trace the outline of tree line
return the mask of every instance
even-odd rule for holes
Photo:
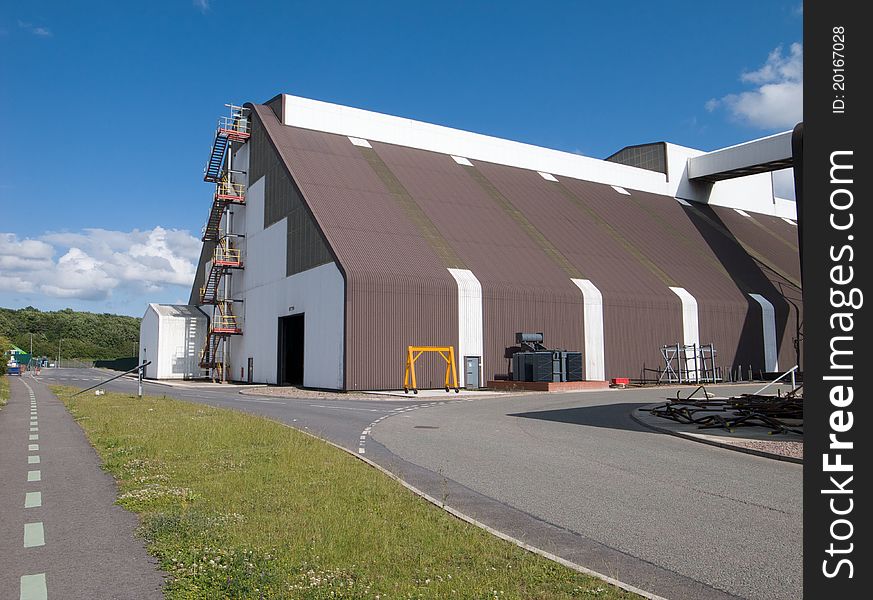
[[[21,309],[0,308],[0,335],[26,352],[30,352],[32,339],[33,355],[57,359],[59,346],[62,359],[113,359],[136,356],[141,318],[105,313],[101,314],[77,311],[68,308],[58,311],[42,311],[29,306]]]

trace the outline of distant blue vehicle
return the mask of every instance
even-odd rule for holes
[[[7,373],[10,375],[17,375],[21,376],[21,366],[17,363],[7,363]]]

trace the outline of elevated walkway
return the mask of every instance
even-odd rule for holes
[[[687,174],[689,180],[713,183],[719,181],[793,167],[792,138],[792,130],[763,138],[717,150],[689,158],[687,162]]]

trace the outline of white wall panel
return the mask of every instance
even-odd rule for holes
[[[245,287],[235,287],[239,291],[254,288],[286,277],[287,218],[283,218],[270,226],[247,236],[245,241],[247,258],[245,266]]]
[[[698,349],[700,347],[699,330],[698,307],[696,299],[684,288],[680,287],[669,287],[680,299],[682,308],[683,338],[682,343],[687,346],[695,345]],[[699,352],[697,356],[694,353],[685,355],[686,362],[685,367],[692,378],[696,379],[699,366]]]
[[[677,287],[670,287],[670,290],[674,292],[680,299],[682,306],[683,340],[683,344],[688,345],[696,344],[699,348],[700,343],[699,336],[698,306],[696,300],[685,288]]]
[[[484,362],[483,323],[483,309],[482,290],[480,282],[470,270],[449,268],[448,270],[456,281],[458,289],[458,303],[459,345],[456,356],[459,385],[464,388],[465,369],[464,356],[480,356],[480,383],[482,373],[487,373]]]
[[[160,325],[159,316],[150,303],[142,319],[140,327],[139,349],[140,353],[139,361],[151,361],[152,364],[145,368],[145,376],[149,378],[157,378],[158,362],[158,350],[159,328]]]
[[[605,380],[605,351],[602,295],[598,288],[589,280],[583,279],[570,279],[580,289],[583,295],[584,350],[583,357],[585,368],[585,380]]]
[[[253,358],[253,382],[277,384],[278,319],[284,316],[305,313],[304,364],[304,386],[341,390],[343,382],[344,346],[344,282],[341,274],[333,262],[287,277],[281,277],[249,289],[245,293],[245,326],[244,335],[234,340],[231,363],[231,372],[235,378],[239,377],[241,367],[245,368],[249,357]],[[281,252],[284,258],[284,244]]]
[[[750,294],[750,296],[760,305],[762,310],[763,342],[765,362],[765,370],[769,372],[776,372],[779,370],[778,363],[778,350],[775,313],[774,306],[764,297],[759,294]]]
[[[797,215],[795,202],[774,198],[771,173],[762,173],[744,177],[722,181],[712,184],[689,180],[687,174],[688,160],[707,154],[703,151],[667,143],[668,177],[667,194],[679,198],[701,203],[740,209],[756,213],[793,218]]]

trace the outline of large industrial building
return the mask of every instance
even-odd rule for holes
[[[452,346],[459,358],[461,386],[508,378],[516,332],[542,332],[548,347],[582,352],[582,378],[596,382],[615,377],[658,379],[671,361],[677,372],[691,378],[731,377],[736,371],[773,372],[798,364],[802,314],[795,203],[774,197],[771,170],[791,166],[791,132],[708,153],[664,142],[626,147],[603,160],[289,95],[280,95],[265,103],[234,107],[219,126],[204,178],[216,185],[189,305],[202,309],[211,319],[188,318],[185,336],[203,340],[198,362],[185,376],[346,390],[401,389],[408,346]],[[161,308],[151,308],[156,317],[143,322],[143,336],[152,340],[142,358],[169,365],[163,354],[185,345],[170,339],[156,345],[148,327],[160,321]],[[419,361],[419,386],[442,387],[444,363]]]

